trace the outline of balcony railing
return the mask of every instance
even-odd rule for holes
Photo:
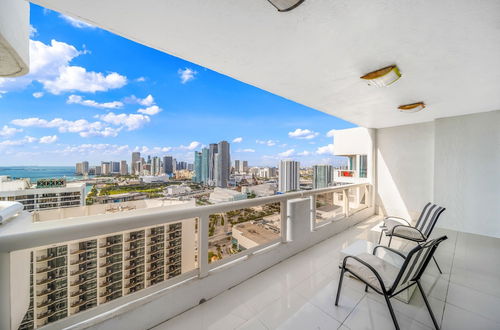
[[[11,253],[28,250],[39,251],[55,245],[60,246],[96,239],[100,247],[107,247],[107,236],[121,236],[126,244],[131,244],[132,238],[143,239],[154,236],[157,227],[162,226],[165,233],[179,233],[172,236],[164,235],[164,252],[155,267],[146,267],[140,276],[128,272],[132,268],[146,265],[156,251],[146,251],[136,258],[141,261],[132,265],[126,258],[126,247],[121,251],[122,274],[112,280],[100,275],[88,280],[97,282],[98,304],[80,313],[80,309],[71,309],[66,317],[46,325],[48,329],[65,327],[79,323],[104,321],[108,317],[105,312],[121,310],[126,311],[161,298],[174,287],[179,290],[179,283],[197,281],[212,281],[208,291],[196,290],[202,299],[209,298],[296,253],[354,225],[373,214],[373,193],[371,185],[363,183],[305,191],[206,206],[172,210],[159,208],[142,210],[77,219],[51,226],[49,221],[44,223],[44,227],[28,228],[24,231],[0,233],[0,284],[3,291],[21,287],[29,294],[29,281],[20,283],[20,277],[11,276]],[[13,329],[20,323],[28,307],[22,311],[9,308],[13,305],[9,295],[0,295],[0,329]],[[68,282],[66,290],[70,306],[78,306],[79,299],[73,295],[78,283]],[[108,266],[106,260],[109,255],[103,253],[93,257],[98,265],[98,274]],[[162,307],[162,312],[157,317],[160,322],[183,311],[176,307],[170,311]],[[189,303],[184,303],[185,309],[192,307],[194,302],[200,300],[190,296]],[[79,268],[67,262],[67,275]],[[182,226],[195,218],[190,236],[190,229]],[[129,236],[130,232],[135,232],[144,230],[145,235]],[[242,267],[246,270],[234,274],[233,267]],[[34,307],[44,302],[35,295]],[[46,322],[39,319],[34,321],[35,328]],[[34,284],[40,278],[37,270],[34,275]],[[116,287],[110,288],[113,283],[123,283]],[[34,317],[43,312],[35,309]]]

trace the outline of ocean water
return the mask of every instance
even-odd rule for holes
[[[0,176],[9,176],[13,178],[29,178],[33,182],[39,179],[50,178],[61,178],[65,177],[69,181],[81,179],[84,177],[80,176],[76,176],[74,172],[75,172],[75,168],[71,166],[15,166],[1,167],[0,165]]]

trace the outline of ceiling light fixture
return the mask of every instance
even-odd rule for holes
[[[399,79],[401,76],[399,69],[396,65],[392,65],[387,67],[371,72],[359,78],[369,81],[367,83],[371,86],[381,87],[385,87],[390,85]]]
[[[399,106],[398,108],[401,112],[406,113],[414,113],[422,110],[426,107],[424,103],[425,102],[419,102],[415,103],[404,105]]]
[[[280,12],[284,12],[289,11],[297,7],[306,0],[267,0]]]

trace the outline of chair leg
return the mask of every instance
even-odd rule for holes
[[[423,289],[421,285],[419,279],[417,282],[416,280],[419,289],[423,298],[427,308],[431,317],[433,322],[436,329],[439,330],[439,326],[437,322],[433,313],[430,305]]]
[[[340,296],[342,284],[345,270],[345,268],[342,268],[341,274],[340,276],[338,288],[335,302],[335,306],[338,306],[338,304]]]
[[[434,256],[432,257],[441,275],[442,274],[443,274],[441,269],[436,260]]]
[[[393,236],[391,235],[389,240],[388,247],[390,247],[392,240]]]
[[[382,237],[384,232],[384,230],[381,230],[380,236],[379,237],[378,244],[382,243],[381,242]]]
[[[365,288],[365,292],[368,292],[368,285],[366,285]]]
[[[397,321],[395,314],[389,299],[391,299],[386,295],[384,295],[384,297],[388,306],[391,316],[392,319],[395,326],[396,330],[400,330],[400,328]]]

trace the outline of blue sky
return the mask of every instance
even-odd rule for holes
[[[147,155],[172,155],[179,160],[192,161],[194,151],[210,143],[226,140],[231,142],[231,159],[248,160],[251,166],[276,165],[279,159],[293,158],[305,165],[337,162],[332,155],[332,138],[328,134],[331,130],[354,127],[353,124],[301,105],[183,60],[144,46],[31,4],[32,33],[30,42],[31,72],[28,76],[0,80],[0,166],[19,165],[71,165],[84,159],[96,164],[102,160],[129,160],[131,151],[137,150]]]

